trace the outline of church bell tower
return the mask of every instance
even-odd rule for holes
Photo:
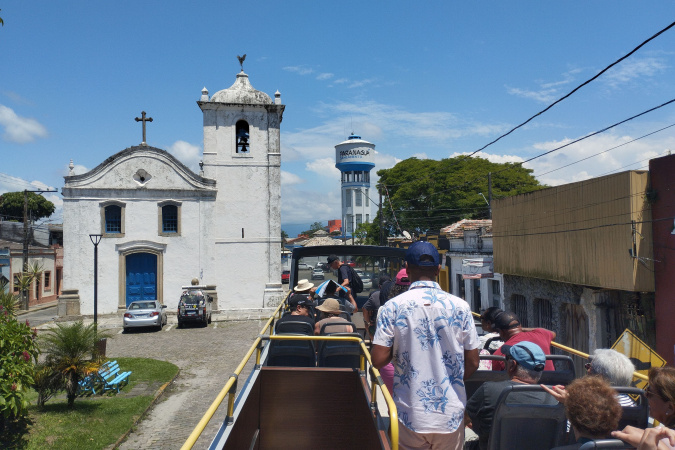
[[[204,87],[198,104],[203,113],[204,142],[203,163],[203,176],[216,181],[217,197],[211,210],[203,213],[207,229],[202,230],[209,238],[207,265],[204,269],[204,279],[213,279],[218,285],[219,309],[236,310],[276,306],[282,300],[281,273],[280,174],[280,125],[285,107],[281,102],[281,94],[277,91],[273,100],[267,94],[253,88],[243,67],[232,87],[216,92],[211,98]]]

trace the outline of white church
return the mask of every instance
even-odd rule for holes
[[[166,151],[143,144],[125,149],[108,158],[89,172],[79,175],[71,173],[66,177],[63,189],[63,245],[64,249],[63,290],[59,303],[59,315],[94,314],[94,245],[90,235],[101,235],[97,248],[98,274],[98,314],[117,313],[134,300],[157,299],[168,307],[169,311],[176,310],[183,286],[198,278],[200,284],[207,285],[217,299],[214,308],[244,315],[256,310],[277,305],[282,299],[280,250],[281,242],[280,205],[280,125],[285,107],[278,91],[273,100],[266,94],[253,88],[242,68],[232,86],[209,96],[205,87],[198,104],[203,114],[204,148],[200,174],[196,174]]]

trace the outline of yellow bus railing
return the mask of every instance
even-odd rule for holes
[[[558,343],[552,340],[551,345],[564,351],[583,358],[588,359],[590,355],[575,349]],[[638,372],[634,372],[633,375],[636,378],[646,381],[648,381],[648,377],[645,375]],[[477,312],[472,312],[473,316],[479,318],[481,314],[475,313]]]
[[[233,419],[237,384],[238,378],[254,352],[256,352],[256,369],[260,369],[260,360],[263,349],[262,341],[267,340],[286,340],[339,341],[358,342],[361,350],[360,365],[361,374],[365,372],[367,361],[371,377],[371,410],[376,410],[376,391],[378,386],[382,393],[389,412],[390,426],[389,430],[392,450],[398,450],[398,439],[399,433],[396,406],[382,379],[379,371],[373,366],[371,356],[362,338],[354,336],[289,336],[272,334],[274,317],[281,312],[284,302],[280,306],[266,324],[241,362],[197,425],[181,448],[183,450],[187,450],[192,448],[227,395],[228,399],[226,420],[230,423]],[[263,336],[269,328],[269,337]]]

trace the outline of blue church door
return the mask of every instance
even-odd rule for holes
[[[128,306],[131,302],[139,300],[153,300],[157,299],[157,256],[149,253],[135,253],[126,256],[126,305]]]

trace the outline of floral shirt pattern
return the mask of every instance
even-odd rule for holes
[[[393,396],[397,406],[399,422],[412,430],[421,433],[451,433],[457,430],[462,423],[466,401],[463,379],[464,371],[464,351],[478,348],[480,344],[469,306],[464,300],[444,292],[437,283],[429,281],[413,282],[408,291],[390,300],[379,309],[374,344],[392,348],[392,361],[395,370]]]

